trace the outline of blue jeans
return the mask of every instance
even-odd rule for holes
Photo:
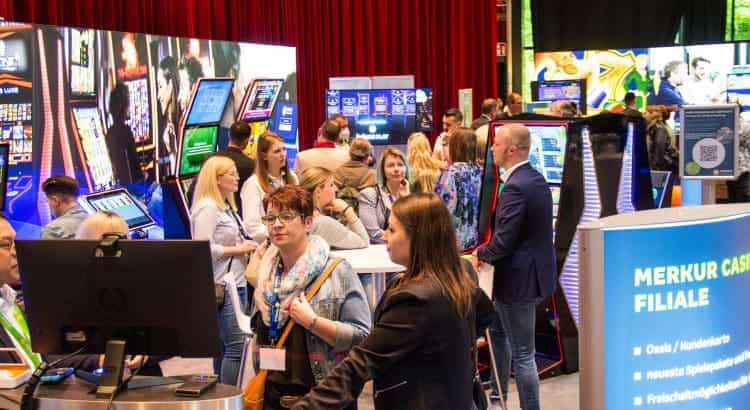
[[[214,370],[219,376],[220,383],[235,386],[237,381],[244,343],[244,339],[247,335],[240,330],[238,326],[231,299],[227,291],[225,294],[223,305],[218,313],[219,336],[222,343],[222,354],[219,358],[214,358]],[[237,289],[243,313],[247,311],[247,287],[241,287]]]
[[[535,331],[536,307],[543,299],[536,298],[519,303],[507,304],[497,301],[493,302],[497,317],[490,327],[490,336],[492,340],[495,357],[495,363],[499,376],[503,398],[507,400],[508,383],[512,361],[521,408],[525,410],[536,410],[540,409],[539,398],[539,381],[535,357]]]

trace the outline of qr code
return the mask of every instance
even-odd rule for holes
[[[718,160],[718,145],[700,145],[700,156],[699,160],[702,162],[714,162]]]

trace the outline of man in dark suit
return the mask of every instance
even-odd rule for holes
[[[240,189],[235,193],[235,201],[237,208],[241,212],[242,207],[240,195],[241,188],[246,180],[253,174],[255,166],[254,161],[245,154],[244,151],[248,144],[251,133],[251,129],[247,123],[243,121],[237,121],[230,127],[229,134],[229,142],[227,148],[221,153],[231,158],[234,162],[237,168],[239,175],[239,185]]]
[[[499,107],[498,101],[492,98],[488,98],[483,101],[481,108],[482,113],[480,117],[475,120],[471,123],[471,129],[476,130],[480,127],[491,122],[499,112]]]
[[[499,320],[491,327],[491,336],[496,355],[496,363],[500,379],[503,396],[507,398],[507,388],[512,358],[521,407],[526,410],[539,409],[539,382],[535,360],[535,331],[536,305],[554,292],[557,282],[557,275],[552,227],[552,200],[549,187],[543,176],[529,164],[530,134],[528,128],[520,124],[509,124],[501,127],[494,139],[492,147],[494,163],[505,170],[502,176],[503,184],[499,195],[493,234],[489,243],[475,251],[473,261],[478,268],[479,261],[494,265],[493,298]]]

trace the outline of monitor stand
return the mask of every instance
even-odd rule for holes
[[[183,383],[184,381],[179,379],[168,377],[150,377],[134,378],[125,385],[122,384],[125,356],[125,348],[126,342],[123,340],[111,340],[107,342],[104,360],[103,374],[100,376],[86,372],[78,372],[77,376],[91,383],[98,385],[96,392],[96,397],[107,399],[111,398],[121,391],[126,389],[130,390],[165,385]]]

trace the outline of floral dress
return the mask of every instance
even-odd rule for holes
[[[442,173],[436,185],[436,194],[442,199],[453,218],[456,231],[457,243],[461,250],[469,249],[477,245],[478,239],[478,224],[480,192],[482,177],[482,169],[477,163],[455,163]]]

